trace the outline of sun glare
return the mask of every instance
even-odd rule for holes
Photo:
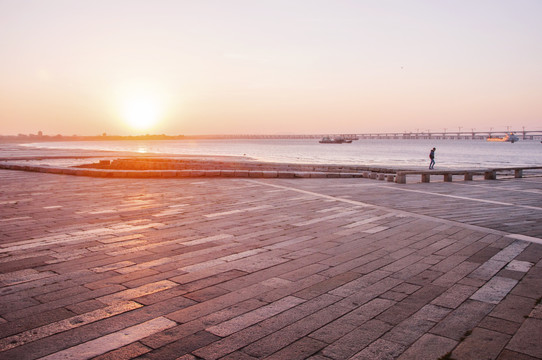
[[[146,130],[154,126],[160,120],[161,110],[157,101],[149,97],[140,97],[127,100],[124,104],[122,114],[125,121],[130,127],[136,130]]]

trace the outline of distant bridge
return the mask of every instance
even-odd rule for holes
[[[490,137],[502,137],[508,133],[513,133],[522,140],[542,140],[542,130],[522,130],[520,131],[498,131],[442,132],[399,132],[377,133],[367,133],[347,134],[343,133],[331,134],[296,134],[282,135],[278,134],[274,135],[238,134],[232,135],[206,135],[186,136],[186,138],[203,138],[226,139],[320,139],[325,136],[334,137],[340,136],[346,139],[356,140],[359,139],[420,139],[425,140],[429,139],[466,140],[484,140]]]

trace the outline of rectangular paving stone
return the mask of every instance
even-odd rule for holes
[[[469,277],[486,281],[490,279],[498,273],[503,267],[507,265],[507,261],[499,261],[490,259],[472,272]]]
[[[516,240],[491,258],[496,261],[503,261],[510,262],[522,252],[528,245],[529,247],[529,242],[524,241]]]
[[[411,317],[413,318],[420,319],[424,319],[435,322],[435,323],[440,321],[444,318],[450,313],[450,309],[432,304],[428,304],[424,306]]]
[[[530,262],[524,261],[512,260],[506,267],[505,269],[513,271],[525,272],[525,273],[529,271],[530,269],[534,264]]]
[[[434,280],[442,276],[444,274],[441,272],[439,272],[428,269],[429,270],[424,270],[417,274],[407,279],[409,283],[421,285],[425,285],[432,284]]]
[[[445,318],[433,327],[430,331],[430,333],[444,336],[451,339],[459,340],[465,333],[467,331],[471,330],[478,325],[479,322],[494,308],[493,304],[471,300],[467,300],[463,304],[453,311]]]
[[[498,304],[512,289],[518,282],[517,280],[507,278],[503,277],[495,276],[488,282],[473,294],[470,298],[476,300],[493,304]]]
[[[372,343],[364,349],[350,357],[349,360],[365,360],[370,359],[389,360],[393,360],[403,353],[406,347],[402,345],[392,342],[380,338]]]
[[[115,236],[103,239],[98,239],[99,242],[107,244],[111,243],[127,241],[128,240],[133,240],[143,238],[143,234],[129,234],[131,235],[119,236]]]
[[[507,320],[490,316],[486,316],[478,325],[478,327],[499,332],[504,334],[513,335],[519,328],[521,324]]]
[[[119,292],[101,297],[96,298],[97,300],[109,305],[113,304],[117,302],[129,300],[139,297],[151,294],[178,286],[178,284],[174,282],[167,280],[161,281],[144,285],[137,288],[124,290]]]
[[[309,334],[316,329],[338,317],[349,310],[337,304],[327,307],[323,306],[318,310],[311,313],[304,317],[300,318],[295,322],[288,318],[288,312],[284,313],[284,317],[277,316],[276,318],[272,318],[261,324],[262,329],[279,327],[273,332],[246,347],[243,351],[251,356],[260,357],[268,356]],[[300,315],[303,310],[301,307],[300,311],[296,311],[296,309],[292,309],[289,313]],[[328,296],[321,299],[325,302],[333,301],[333,297]],[[309,303],[305,309],[309,309]],[[282,321],[276,321],[281,317]]]
[[[123,286],[114,286],[106,287],[96,290],[58,299],[50,302],[40,304],[4,314],[3,317],[10,321],[14,321],[17,319],[25,318],[31,316],[35,316],[38,314],[51,310],[59,309],[65,306],[72,305],[87,300],[116,293],[125,289]]]
[[[523,251],[530,243],[517,240],[511,244],[497,253],[493,256],[485,263],[472,273],[470,276],[475,278],[479,278],[484,280],[488,280],[494,275],[503,267],[511,261]]]
[[[176,323],[163,317],[158,317],[148,321],[102,337],[61,351],[42,358],[42,359],[47,360],[77,358],[91,358],[95,356],[100,355],[139,340],[147,336],[174,326]]]
[[[379,314],[395,304],[396,302],[384,299],[377,298],[347,313],[335,320],[323,326],[309,335],[312,338],[320,340],[330,344],[337,340],[351,331],[377,316]]]
[[[60,308],[41,312],[30,317],[19,319],[15,321],[8,321],[5,319],[0,325],[0,337],[5,337],[23,332],[29,329],[38,328],[38,327],[66,319],[75,316],[76,314],[64,308]]]
[[[505,346],[508,342],[511,336],[498,332],[480,328],[475,328],[469,336],[468,336],[453,350],[452,355],[455,358],[468,360],[491,359],[496,359]]]
[[[423,287],[400,302],[391,307],[377,317],[378,319],[394,325],[398,324],[418,311],[431,302],[435,298],[444,292],[444,288],[431,285]]]
[[[400,360],[437,359],[449,352],[457,345],[457,341],[444,337],[431,334],[425,334],[401,355],[396,359]]]
[[[402,283],[397,286],[393,288],[393,291],[404,293],[409,295],[415,292],[421,288],[421,287],[422,286],[408,283]]]
[[[264,320],[286,310],[296,306],[299,304],[304,302],[305,300],[291,296],[289,296],[278,301],[244,314],[220,324],[207,328],[206,330],[214,334],[222,337],[226,336]]]
[[[3,284],[3,286],[9,286],[41,279],[57,275],[53,272],[49,271],[41,272],[31,269],[26,269],[7,273],[0,274],[0,284]]]
[[[478,288],[466,285],[456,284],[447,290],[431,302],[433,304],[453,309],[458,307],[460,305],[479,289]]]
[[[531,356],[537,358],[542,358],[542,344],[540,341],[540,335],[542,332],[542,319],[537,319],[527,318],[506,346],[507,349]]]
[[[305,360],[311,355],[316,353],[327,345],[327,344],[311,338],[305,337],[267,357],[266,359],[271,360],[282,360],[286,359],[293,360]],[[257,358],[251,357],[253,359]]]
[[[347,359],[360,351],[378,338],[383,334],[389,330],[392,326],[381,321],[377,320],[370,320],[362,326],[355,329],[322,350],[322,354],[333,359]]]
[[[299,295],[299,291],[310,287],[318,283],[326,280],[326,278],[322,276],[318,275],[313,275],[295,282],[291,282],[288,284],[284,284],[280,287],[276,287],[273,284],[274,290],[257,296],[257,298],[263,301],[267,302],[271,302],[276,301],[286,296],[292,295],[298,297],[308,300],[316,297],[322,294],[307,297]]]
[[[291,281],[297,281],[312,275],[317,274],[329,268],[329,265],[317,264],[311,264],[293,271],[280,275],[280,278]]]
[[[254,328],[250,328],[239,332],[200,348],[192,352],[195,355],[208,360],[213,360],[221,358],[259,339],[267,334],[267,331],[258,327]]]
[[[218,340],[218,337],[205,331],[199,331],[160,348],[152,351],[145,355],[145,358],[150,359],[175,359],[181,355],[185,355],[191,353],[195,350],[206,346]]]
[[[521,296],[528,297],[535,299],[542,297],[542,288],[540,285],[540,279],[542,276],[542,267],[538,266],[534,266],[521,280],[512,291],[511,293],[515,295]]]
[[[364,291],[355,293],[347,297],[342,300],[343,303],[348,306],[356,307],[360,306],[384,293],[398,285],[403,282],[401,280],[393,279],[388,277],[381,280],[365,288],[364,287]]]
[[[467,261],[464,261],[453,268],[447,271],[441,276],[436,279],[431,283],[435,285],[446,286],[451,286],[459,281],[469,274],[479,266],[479,264]]]
[[[253,299],[249,299],[235,304],[229,307],[194,320],[186,322],[180,325],[159,333],[157,333],[142,340],[145,345],[150,347],[156,349],[195,333],[203,330],[207,327],[219,324],[244,313],[249,312],[262,306],[266,305],[266,303]]]
[[[393,262],[391,264],[384,266],[381,270],[393,272],[396,272],[401,270],[406,267],[423,259],[423,256],[422,256],[415,254],[411,254]]]
[[[64,331],[78,327],[109,317],[141,307],[143,305],[133,302],[126,302],[124,303],[118,303],[108,307],[90,312],[70,318],[56,322],[26,331],[19,334],[0,339],[0,348],[4,351],[24,344],[30,342]]]
[[[511,321],[519,323],[522,323],[525,319],[531,312],[535,306],[536,302],[532,300],[534,299],[509,294],[506,298],[499,303],[491,313],[490,315],[494,317]]]
[[[200,303],[217,297],[228,293],[228,291],[218,286],[211,286],[194,292],[188,293],[183,293],[183,297],[194,301]]]
[[[150,276],[158,274],[157,270],[149,269],[144,269],[142,270],[125,274],[117,275],[116,272],[102,276],[99,280],[95,281],[91,281],[84,284],[84,286],[92,290],[98,289],[116,284],[123,284],[127,282],[131,281],[135,279],[146,278]]]
[[[538,303],[534,308],[529,315],[531,317],[539,319],[542,319],[542,304]]]
[[[508,349],[504,349],[501,353],[498,358],[498,360],[537,360],[540,358],[537,358],[524,354],[509,350]]]
[[[379,270],[377,270],[357,278],[341,286],[329,291],[330,294],[343,297],[346,297],[358,292],[367,287],[391,275],[391,272]]]
[[[184,322],[190,321],[195,319],[226,308],[236,303],[255,297],[260,294],[273,289],[263,285],[256,284],[209,300],[204,303],[199,303],[184,309],[173,312],[167,315],[167,317],[175,321]]]
[[[135,358],[139,356],[147,353],[151,351],[151,349],[145,346],[138,342],[135,342],[130,344],[111,351],[93,358],[93,360],[126,360]]]
[[[435,322],[430,321],[426,319],[419,317],[415,317],[413,316],[406,319],[394,327],[382,337],[383,339],[406,346],[409,346],[415,342],[419,338],[435,325]]]

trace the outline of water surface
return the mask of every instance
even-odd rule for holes
[[[361,139],[348,144],[320,144],[316,139],[243,140],[177,140],[117,141],[79,141],[51,142],[27,144],[26,146],[53,149],[103,150],[124,151],[139,153],[202,155],[219,155],[242,156],[271,162],[337,164],[386,166],[404,168],[415,168],[428,166],[428,155],[431,148],[436,146],[436,169],[461,168],[477,168],[519,166],[542,166],[542,144],[538,141],[520,141],[514,144],[505,142],[489,142],[478,140],[365,140]]]

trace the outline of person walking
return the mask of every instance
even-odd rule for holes
[[[435,164],[435,154],[436,148],[432,148],[429,155],[430,160],[429,169],[433,169]]]

